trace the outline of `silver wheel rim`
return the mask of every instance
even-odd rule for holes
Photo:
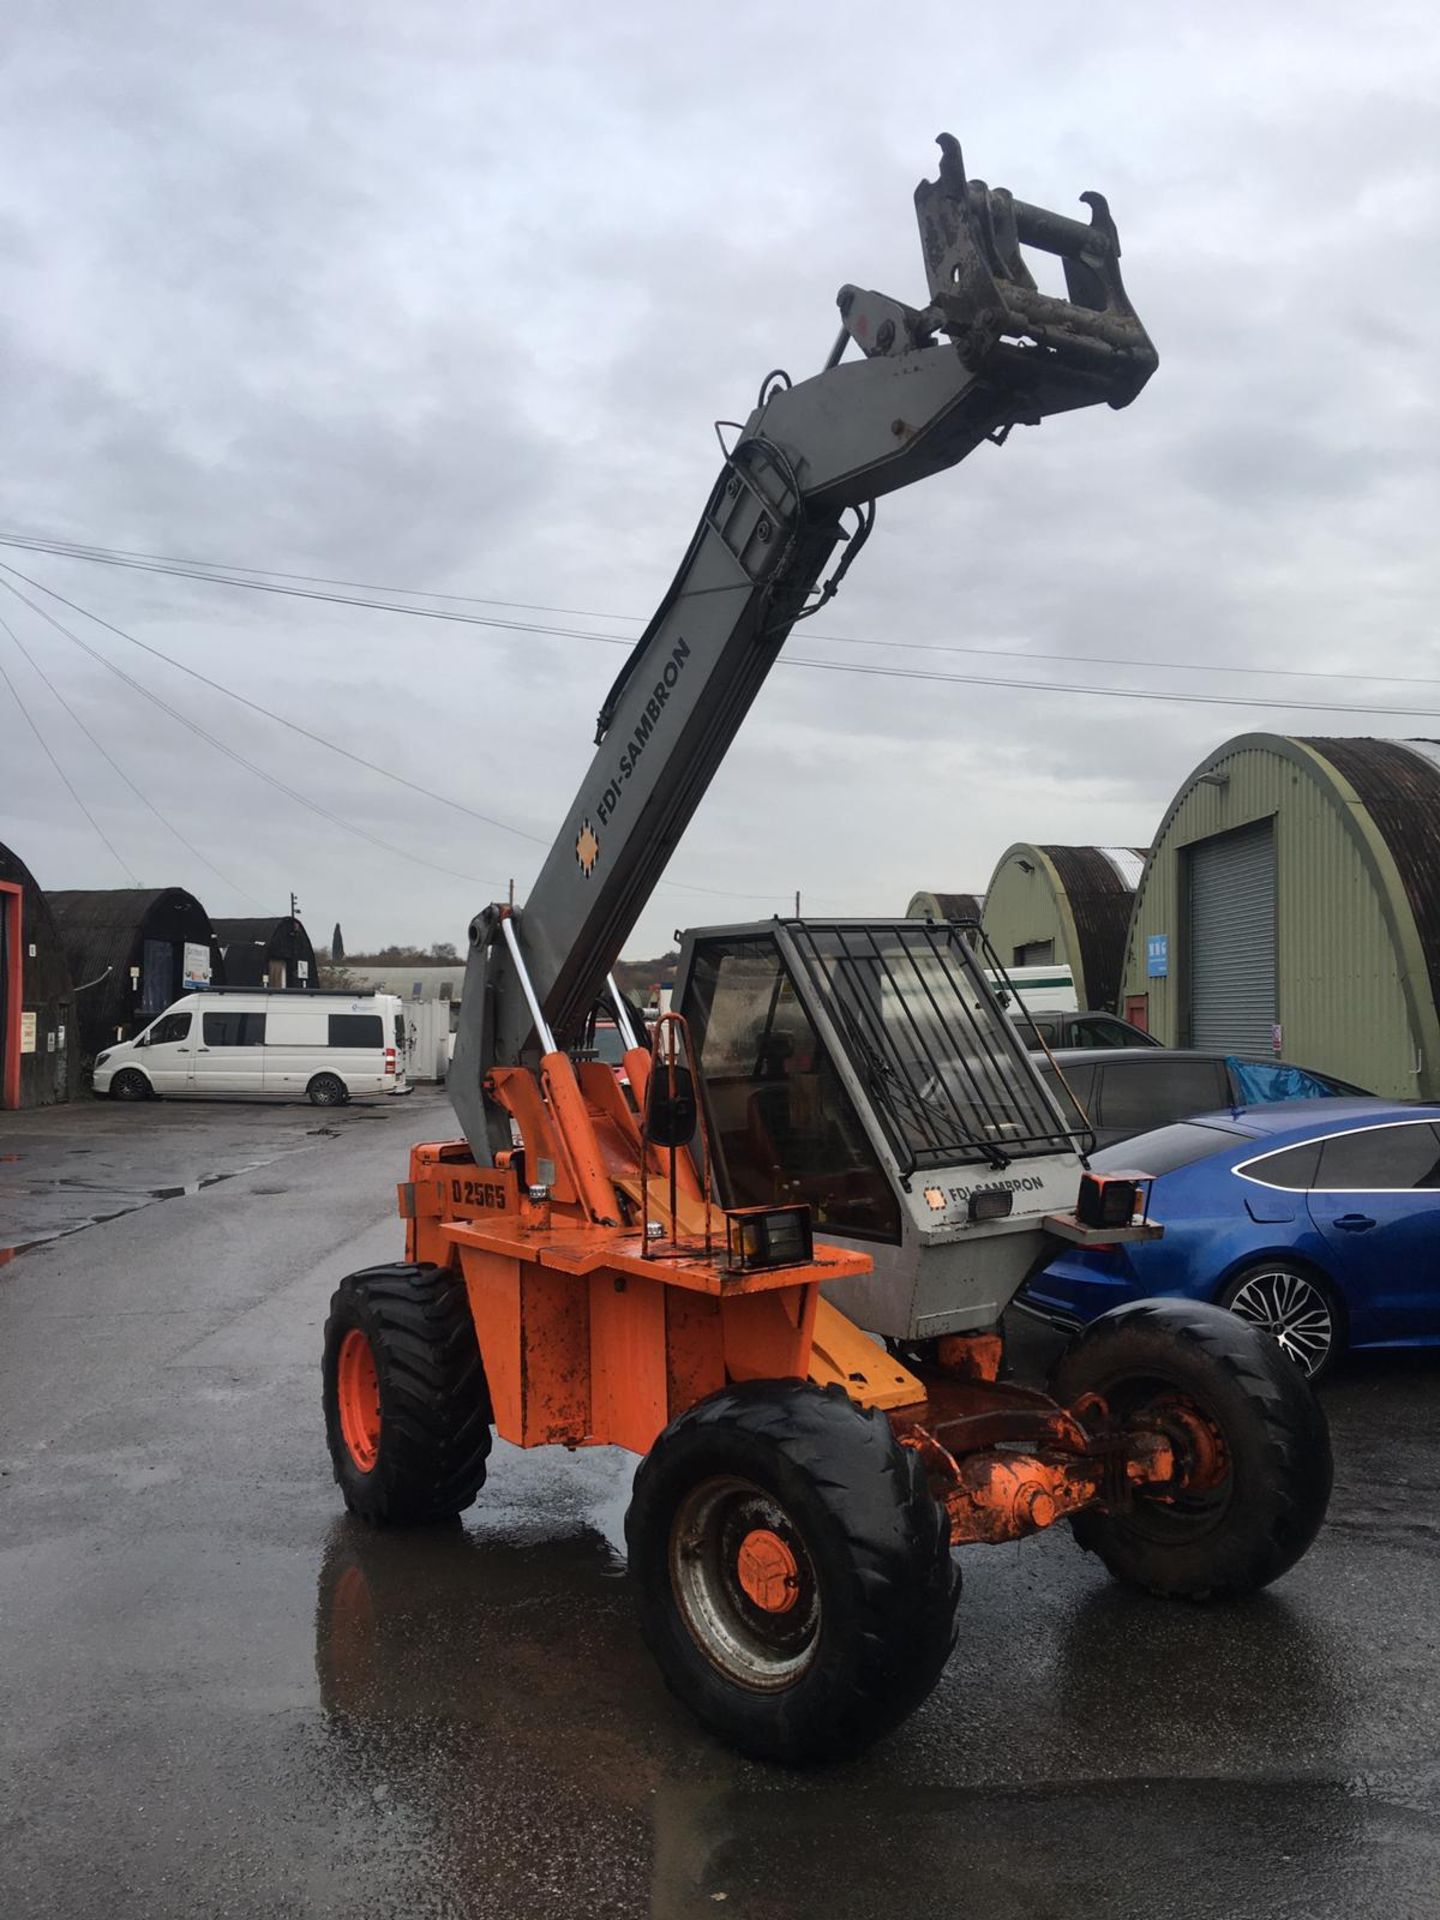
[[[1285,1353],[1308,1377],[1316,1373],[1330,1355],[1334,1337],[1333,1317],[1326,1299],[1315,1284],[1303,1275],[1285,1269],[1253,1275],[1238,1291],[1229,1305],[1237,1316],[1271,1334]]]
[[[728,1476],[705,1481],[691,1490],[678,1509],[672,1526],[668,1559],[672,1589],[682,1620],[700,1651],[727,1678],[752,1691],[773,1692],[793,1685],[812,1665],[820,1645],[821,1606],[813,1566],[797,1529],[779,1502],[753,1483]],[[785,1539],[800,1571],[797,1602],[785,1613],[768,1613],[750,1602],[736,1573],[735,1547],[755,1529],[766,1529]]]

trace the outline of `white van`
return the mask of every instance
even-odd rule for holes
[[[1079,1011],[1073,969],[1068,964],[1039,964],[1011,967],[1003,976],[989,971],[986,976],[1012,1020],[1021,1017],[1024,1010],[1031,1013]],[[1008,987],[1012,987],[1023,1006],[1011,1008]]]
[[[108,1048],[96,1056],[93,1091],[121,1100],[141,1100],[168,1093],[229,1098],[309,1098],[317,1107],[344,1104],[352,1095],[407,1092],[404,1064],[405,1035],[402,1002],[395,995],[320,991],[294,992],[221,988],[185,994],[134,1039]]]

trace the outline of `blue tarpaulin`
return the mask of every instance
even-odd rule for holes
[[[1234,1078],[1241,1105],[1335,1096],[1336,1089],[1318,1077],[1293,1065],[1231,1058],[1226,1063]]]

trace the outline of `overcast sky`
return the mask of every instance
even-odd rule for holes
[[[911,194],[944,127],[960,136],[970,172],[1065,212],[1088,187],[1108,194],[1124,243],[1127,287],[1160,352],[1160,371],[1132,408],[1057,419],[880,504],[876,534],[833,607],[789,643],[794,657],[928,672],[1153,690],[1272,705],[1175,704],[776,667],[626,951],[655,953],[678,926],[787,910],[797,887],[815,913],[897,914],[916,888],[980,889],[1012,840],[1144,844],[1190,766],[1240,732],[1439,734],[1437,404],[1440,14],[1432,5],[908,6],[490,5],[12,0],[0,13],[0,530],[295,574],[591,612],[595,619],[444,600],[419,604],[612,636],[637,634],[682,554],[718,464],[712,421],[745,416],[767,368],[815,371],[835,334],[834,292],[850,280],[924,303]],[[390,783],[260,717],[26,587],[103,657],[304,797],[402,851],[351,836],[209,746],[1,589],[0,615],[134,784],[211,863],[188,851],[100,757],[2,630],[0,663],[121,860],[86,822],[0,680],[0,832],[49,888],[184,884],[217,915],[285,909],[293,887],[316,939],[462,941],[468,916],[513,876],[521,899],[544,849]],[[1,548],[0,559],[123,630],[356,753],[549,842],[589,764],[595,711],[623,655],[613,644],[327,605]]]

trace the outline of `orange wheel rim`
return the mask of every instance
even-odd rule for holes
[[[787,1612],[795,1606],[799,1597],[799,1564],[792,1550],[778,1534],[765,1527],[749,1532],[741,1543],[737,1558],[737,1575],[743,1592],[757,1607],[768,1613],[779,1614]]]
[[[363,1472],[370,1472],[378,1460],[381,1424],[380,1392],[373,1352],[367,1336],[358,1329],[352,1329],[344,1336],[338,1357],[337,1392],[341,1436],[356,1466]]]

